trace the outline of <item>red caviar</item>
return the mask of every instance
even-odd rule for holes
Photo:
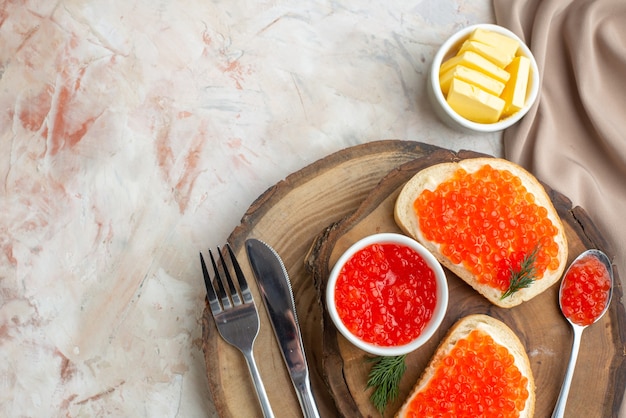
[[[425,238],[440,245],[440,252],[455,264],[461,264],[476,277],[479,282],[504,291],[509,288],[511,269],[518,272],[522,259],[538,247],[535,264],[536,278],[541,278],[546,270],[556,270],[559,265],[558,256],[559,248],[555,240],[558,230],[549,218],[547,209],[535,203],[535,196],[526,189],[519,177],[506,170],[498,170],[487,164],[471,174],[459,168],[451,178],[443,182],[434,190],[424,190],[414,202],[414,209],[419,220],[419,225]]]
[[[597,320],[603,311],[609,301],[611,283],[608,270],[604,264],[596,256],[590,255],[584,257],[578,262],[571,266],[568,272],[563,279],[561,291],[561,305],[564,315],[577,324],[583,326],[589,325]]]
[[[437,299],[436,294],[437,287],[434,271],[416,251],[404,245],[387,243],[385,244],[373,244],[355,253],[341,269],[335,286],[335,302],[338,314],[345,326],[357,337],[369,343],[381,346],[396,346],[408,343],[419,336],[433,314]]]
[[[514,358],[507,348],[495,342],[491,336],[480,330],[473,330],[466,338],[460,339],[442,360],[433,377],[426,388],[415,396],[408,408],[407,417],[478,417],[489,418],[493,417],[510,418],[517,417],[524,408],[529,395],[527,377],[523,376],[514,362]]]

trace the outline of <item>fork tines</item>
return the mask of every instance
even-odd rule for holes
[[[218,289],[214,286],[207,269],[202,253],[200,253],[200,257],[205,284],[207,291],[207,297],[212,312],[215,313],[239,305],[252,302],[252,296],[240,266],[229,244],[226,244],[227,251],[238,283],[239,291],[236,286],[229,271],[225,258],[218,246],[217,251],[219,255],[218,263],[209,248],[209,254],[214,273],[214,279]],[[225,288],[224,281],[227,283]]]

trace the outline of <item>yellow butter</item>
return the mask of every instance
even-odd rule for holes
[[[504,100],[464,81],[454,78],[451,83],[447,98],[447,101],[451,108],[461,116],[469,120],[480,123],[493,123],[498,121],[502,114],[505,104]]]
[[[470,51],[475,52],[502,68],[504,68],[511,63],[515,56],[515,51],[509,48],[501,48],[491,45],[474,40],[468,39],[462,45],[458,53],[462,53],[466,51]]]
[[[524,56],[518,56],[513,61],[506,69],[511,75],[509,82],[506,85],[500,97],[505,101],[504,115],[509,116],[523,108],[526,100],[528,86],[530,73],[530,59]]]
[[[488,76],[481,72],[465,66],[463,65],[457,65],[446,72],[440,75],[440,85],[443,93],[447,96],[453,78],[457,78],[481,88],[489,93],[500,96],[505,86],[505,84],[493,78]]]
[[[516,56],[520,45],[517,40],[500,33],[485,29],[480,28],[476,29],[470,34],[469,39],[475,41],[491,46],[500,50],[502,54]]]
[[[471,51],[465,51],[447,60],[441,65],[439,74],[442,75],[455,66],[459,65],[463,65],[481,72],[501,82],[505,83],[509,80],[510,76],[508,72],[494,64],[490,61],[476,53]]]

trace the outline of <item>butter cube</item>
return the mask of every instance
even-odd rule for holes
[[[517,40],[494,31],[479,28],[470,33],[469,40],[476,41],[491,46],[500,50],[502,54],[516,56],[520,45]]]
[[[507,116],[511,115],[520,110],[525,104],[530,73],[530,59],[524,56],[518,56],[513,61],[506,69],[511,75],[509,82],[506,85],[500,97],[505,101],[504,115]]]
[[[505,86],[505,84],[493,78],[488,76],[481,72],[465,66],[463,65],[457,65],[446,72],[440,75],[440,84],[443,94],[447,96],[452,80],[456,78],[481,88],[489,93],[500,96]]]
[[[459,53],[467,51],[473,51],[486,58],[503,69],[511,63],[515,56],[515,52],[510,48],[501,48],[474,40],[468,39],[462,45],[459,51]]]
[[[480,123],[494,123],[498,121],[502,114],[505,104],[504,100],[464,81],[455,78],[452,80],[449,92],[447,97],[447,101],[451,108],[461,116],[469,120]]]
[[[440,75],[443,74],[453,67],[458,65],[462,65],[484,73],[485,74],[501,82],[505,83],[510,79],[510,74],[504,69],[499,67],[480,55],[472,51],[465,51],[449,59],[442,64],[440,68]]]

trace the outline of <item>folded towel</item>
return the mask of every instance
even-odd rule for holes
[[[493,0],[497,23],[512,30],[528,44],[536,58],[542,77],[540,96],[536,104],[521,122],[504,133],[504,149],[505,157],[524,166],[556,190],[570,198],[574,204],[583,207],[611,246],[615,265],[621,274],[622,284],[626,278],[626,0]]]

